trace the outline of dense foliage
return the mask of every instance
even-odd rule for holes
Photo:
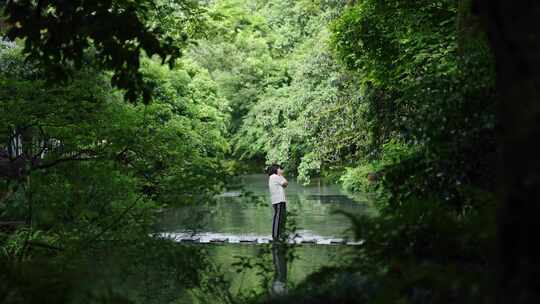
[[[349,215],[356,237],[365,241],[346,264],[316,272],[282,301],[321,303],[355,301],[391,303],[482,302],[492,287],[495,244],[495,173],[497,120],[493,60],[477,18],[471,14],[471,1],[390,0],[384,1],[268,0],[168,1],[9,1],[6,11],[7,36],[16,42],[1,41],[0,59],[0,220],[24,220],[24,228],[1,232],[3,278],[26,282],[36,274],[30,271],[17,272],[16,265],[52,258],[51,268],[72,259],[80,262],[94,253],[106,255],[109,245],[118,256],[135,249],[131,257],[142,272],[147,260],[154,259],[159,270],[149,275],[166,283],[164,289],[199,286],[217,301],[233,302],[226,283],[207,259],[204,250],[174,247],[168,242],[150,237],[158,211],[176,204],[197,204],[211,200],[240,162],[253,162],[257,166],[277,162],[307,184],[314,175],[339,183],[350,192],[369,193],[378,209],[378,216],[361,218]],[[16,288],[12,303],[24,303],[26,290]],[[267,301],[258,292],[240,301]],[[64,283],[74,273],[59,271],[58,280]],[[144,303],[148,294],[137,294],[130,299]],[[60,81],[50,75],[71,75]],[[126,93],[132,103],[125,103],[121,95]],[[10,292],[0,288],[0,299]],[[216,277],[201,276],[202,270]],[[164,269],[170,261],[174,269]],[[146,249],[156,248],[155,256]]]
[[[181,54],[182,48],[186,45],[188,37],[193,34],[193,27],[201,23],[199,17],[201,12],[196,2],[190,0],[182,1],[87,1],[79,0],[66,2],[50,1],[7,1],[3,9],[6,16],[6,23],[13,25],[7,30],[7,36],[12,40],[24,38],[24,53],[37,62],[57,79],[64,79],[70,74],[66,66],[73,66],[78,69],[85,65],[85,54],[92,52],[94,62],[114,71],[112,82],[115,86],[127,90],[126,97],[133,101],[137,100],[137,95],[142,93],[146,102],[151,98],[150,90],[143,81],[140,69],[140,56],[143,51],[150,56],[159,54],[163,63],[167,62],[172,65]]]
[[[67,302],[71,292],[81,291],[84,285],[94,286],[87,291],[92,295],[113,302],[121,298],[146,302],[150,294],[163,290],[167,295],[201,284],[201,273],[211,266],[200,249],[179,248],[169,242],[150,239],[159,211],[171,205],[206,203],[223,188],[228,172],[225,156],[230,149],[226,138],[229,121],[227,102],[218,94],[216,85],[206,70],[188,60],[180,67],[172,69],[151,58],[141,58],[141,74],[153,97],[150,105],[125,103],[121,92],[109,84],[110,73],[101,71],[101,64],[89,56],[86,65],[70,71],[72,78],[67,82],[52,83],[39,62],[25,59],[24,52],[18,43],[2,42],[0,50],[0,135],[1,139],[0,150],[0,220],[27,222],[25,226],[13,232],[4,229],[0,233],[2,245],[1,256],[2,281],[29,283],[35,290],[29,293],[16,284],[1,287],[0,298],[8,303],[40,303],[39,290],[49,290],[59,302]],[[105,275],[97,273],[89,278],[80,277],[92,263],[92,252],[97,256],[108,256],[101,262],[114,264],[114,271],[128,275],[127,288],[132,288],[137,276],[134,265],[155,277],[156,282],[169,282],[155,290],[143,289],[136,295],[119,292],[111,294],[95,285]],[[52,277],[60,284],[52,286],[37,284],[44,277]],[[49,256],[43,270],[34,270],[32,265],[39,262]],[[114,259],[127,259],[119,265]],[[54,265],[67,265],[57,271]],[[84,293],[76,298],[85,298]]]
[[[195,59],[211,70],[224,92],[230,92],[231,79],[240,79],[231,104],[237,127],[232,129],[236,154],[242,159],[264,159],[267,163],[280,162],[308,183],[310,176],[321,175],[337,179],[350,191],[372,192],[381,212],[380,218],[353,219],[359,237],[366,240],[365,248],[354,265],[368,277],[382,284],[379,288],[371,287],[376,298],[392,291],[386,300],[392,302],[411,298],[406,292],[393,292],[415,287],[418,279],[430,282],[447,280],[460,287],[451,292],[444,286],[424,286],[425,298],[435,301],[453,292],[457,298],[474,298],[474,290],[489,288],[490,280],[481,281],[490,276],[495,240],[495,201],[494,196],[496,152],[495,133],[497,125],[494,86],[495,72],[486,38],[479,27],[479,22],[470,12],[470,1],[366,1],[353,4],[319,1],[309,3],[272,1],[262,4],[256,1],[221,1],[213,8],[229,17],[218,21],[218,28],[236,28],[232,34],[209,37],[196,52]],[[222,51],[245,59],[238,65],[214,64]],[[245,51],[255,40],[257,44],[256,54]],[[399,274],[387,271],[390,264],[400,269]],[[464,259],[475,267],[463,268]],[[238,77],[219,78],[233,73]],[[452,271],[455,267],[460,274],[456,276]],[[249,64],[249,69],[236,69]]]
[[[375,153],[381,158],[381,148],[390,140],[395,138],[418,151],[399,161],[396,166],[380,169],[386,171],[387,186],[400,185],[401,189],[391,189],[394,194],[425,196],[427,192],[436,193],[440,198],[458,206],[464,201],[457,192],[464,185],[473,185],[486,189],[493,189],[495,138],[494,72],[486,42],[480,37],[470,37],[465,31],[466,24],[458,24],[459,17],[455,1],[425,2],[410,3],[405,1],[397,1],[392,5],[365,1],[345,11],[340,20],[334,24],[333,44],[339,57],[350,68],[362,74],[362,84],[365,88],[372,145]],[[398,197],[398,201],[406,198]]]

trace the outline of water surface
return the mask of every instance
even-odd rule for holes
[[[206,244],[207,249],[212,261],[216,263],[225,273],[230,283],[230,293],[240,294],[255,290],[265,289],[272,293],[284,292],[301,281],[308,275],[325,266],[337,265],[355,248],[333,245],[310,245],[294,248],[290,251],[283,252],[269,245],[229,244]],[[209,237],[241,237],[249,236],[270,238],[271,232],[272,210],[269,200],[267,180],[269,176],[261,174],[239,176],[237,181],[244,189],[227,191],[218,196],[215,202],[204,205],[178,207],[167,211],[164,215],[159,229],[169,235],[192,233]],[[297,222],[297,233],[300,238],[351,238],[350,223],[344,215],[334,213],[339,210],[355,214],[369,214],[374,212],[366,199],[361,196],[354,197],[344,192],[338,185],[325,183],[319,179],[314,179],[310,185],[302,185],[290,178],[286,191],[289,219]],[[257,260],[261,266],[237,272],[240,268],[233,264],[246,259],[257,265]],[[296,258],[290,259],[291,254]]]
[[[243,190],[225,192],[217,198],[216,202],[202,206],[184,206],[169,210],[163,217],[160,227],[162,232],[177,233],[194,231],[200,233],[215,233],[221,236],[226,235],[241,235],[271,236],[272,210],[269,200],[267,176],[262,174],[253,174],[238,177],[239,184],[243,186]],[[298,228],[298,233],[303,236],[337,237],[352,236],[347,231],[350,227],[349,222],[344,215],[333,213],[338,210],[356,214],[366,214],[372,212],[367,201],[360,196],[354,197],[346,193],[337,185],[324,183],[319,179],[314,179],[311,184],[304,186],[291,179],[286,191],[287,199],[287,210],[290,218],[296,221]]]

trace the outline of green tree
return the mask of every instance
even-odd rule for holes
[[[18,47],[9,46],[1,52],[2,62],[7,63],[1,71],[0,86],[2,129],[3,163],[15,173],[2,175],[3,192],[12,194],[3,198],[3,216],[25,213],[29,204],[33,206],[31,217],[37,226],[68,238],[92,239],[106,237],[106,233],[135,231],[135,227],[140,227],[143,233],[153,222],[152,210],[165,205],[206,201],[221,189],[226,174],[223,159],[229,148],[225,138],[228,125],[228,117],[222,110],[227,104],[217,93],[216,85],[209,77],[206,71],[195,65],[186,65],[187,69],[170,69],[153,60],[144,60],[142,68],[146,82],[153,87],[154,102],[149,105],[134,105],[123,103],[119,92],[107,85],[106,76],[89,67],[79,71],[69,85],[50,86],[37,70],[24,63]]]
[[[159,1],[155,0],[135,1],[90,1],[79,0],[70,2],[47,1],[8,1],[5,6],[3,12],[7,17],[6,22],[9,26],[6,36],[13,40],[19,38],[24,39],[24,52],[30,60],[35,60],[41,64],[41,68],[56,76],[57,79],[64,79],[70,74],[68,66],[79,69],[87,63],[85,59],[90,54],[100,66],[113,71],[112,84],[119,88],[126,90],[126,97],[131,101],[135,101],[139,93],[143,93],[146,103],[150,100],[149,90],[143,81],[140,71],[140,58],[143,52],[149,56],[159,55],[163,63],[173,64],[176,59],[180,57],[182,48],[186,46],[188,35],[194,33],[193,27],[198,25],[200,11],[196,1]]]

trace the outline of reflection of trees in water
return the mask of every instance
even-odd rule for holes
[[[272,283],[271,290],[271,295],[276,296],[285,295],[287,292],[287,261],[286,257],[287,251],[287,246],[283,246],[276,244],[274,244],[271,249],[272,251],[272,258],[274,269],[274,279]]]
[[[211,268],[206,251],[203,246],[181,246],[172,242],[147,238],[135,238],[132,242],[112,241],[96,241],[87,251],[76,255],[66,251],[59,251],[47,259],[40,256],[35,260],[23,260],[15,268],[6,257],[0,257],[0,303],[12,304],[23,303],[33,304],[48,303],[133,303],[156,304],[175,302],[190,303],[193,297],[188,291],[197,289],[208,290],[224,289],[229,286],[216,286],[215,277],[221,274],[218,269]],[[49,253],[40,248],[36,248],[31,252],[36,255]]]
[[[196,230],[210,232],[239,233],[254,233],[262,235],[270,235],[272,224],[272,209],[269,199],[267,176],[259,174],[257,175],[241,176],[241,184],[246,192],[239,196],[221,196],[211,203],[176,207],[176,211],[166,210],[163,215],[164,219],[159,227],[166,231]],[[313,186],[304,187],[292,182],[286,192],[288,201],[287,208],[288,213],[295,212],[300,215],[297,220],[298,229],[309,230],[316,234],[339,237],[344,230],[349,229],[349,224],[342,215],[332,214],[336,209],[358,214],[370,213],[369,205],[362,202],[355,201],[342,192],[335,185]]]

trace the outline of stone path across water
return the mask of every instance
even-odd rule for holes
[[[174,241],[184,243],[196,243],[209,244],[213,243],[218,244],[266,244],[271,243],[271,235],[258,235],[248,234],[242,235],[222,233],[203,232],[199,233],[183,232],[179,232],[177,233],[160,233],[158,236],[174,240]],[[337,238],[315,235],[308,233],[299,233],[296,237],[289,239],[289,244],[310,245],[348,245],[355,246],[362,245],[364,241],[355,241],[344,238]]]

